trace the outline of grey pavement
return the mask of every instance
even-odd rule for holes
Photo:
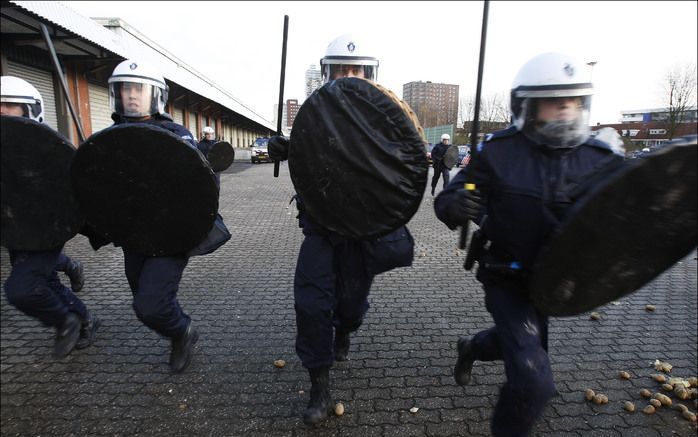
[[[237,162],[222,175],[221,210],[233,238],[214,254],[191,259],[181,282],[179,301],[195,322],[201,335],[191,367],[183,374],[173,376],[168,369],[169,342],[139,323],[131,307],[131,294],[124,275],[122,251],[110,245],[94,252],[81,234],[66,244],[66,253],[83,261],[87,280],[80,298],[104,321],[94,345],[58,361],[51,358],[54,331],[16,310],[1,297],[1,436],[388,436],[489,436],[489,423],[504,377],[502,363],[475,363],[472,385],[457,387],[452,375],[457,337],[474,334],[492,324],[479,283],[461,268],[465,255],[456,249],[458,236],[435,218],[431,196],[427,193],[409,227],[416,239],[415,265],[379,275],[372,287],[368,317],[353,339],[350,361],[335,364],[332,373],[334,398],[345,405],[346,413],[315,428],[307,428],[299,418],[309,398],[309,380],[294,351],[295,325],[292,282],[297,253],[302,240],[294,206],[288,204],[294,190],[285,164],[278,179],[272,178],[272,165]],[[550,320],[550,356],[559,395],[552,400],[535,429],[536,436],[696,436],[696,427],[673,409],[661,408],[651,416],[640,411],[648,403],[639,396],[640,389],[662,390],[650,377],[655,359],[673,364],[672,376],[697,376],[697,339],[696,256],[694,252],[640,291],[597,309],[602,319],[591,320],[589,313]],[[585,388],[608,394],[609,404],[595,405],[583,399]],[[3,247],[0,258],[3,284],[9,272],[9,257]],[[638,409],[633,414],[622,409],[625,400],[633,401]],[[633,375],[629,381],[617,377],[622,369]],[[287,361],[283,369],[272,365],[277,358]],[[695,413],[696,401],[682,401]],[[648,313],[644,305],[655,304],[656,310]]]

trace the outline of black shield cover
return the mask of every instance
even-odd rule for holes
[[[38,251],[52,249],[63,244],[75,235],[84,223],[71,188],[69,171],[72,160],[75,154],[75,148],[67,138],[45,125],[23,117],[1,116],[1,129],[1,225],[2,245],[8,248],[17,250]]]
[[[229,143],[224,141],[221,141],[214,144],[209,151],[208,156],[208,160],[214,172],[220,172],[225,170],[230,167],[234,161],[235,154],[233,146]]]
[[[690,144],[678,142],[642,159],[629,160],[618,170],[580,199],[539,256],[529,283],[533,301],[542,313],[555,316],[566,316],[578,314],[615,300],[640,288],[684,257],[696,247],[697,229],[697,169],[697,146],[694,138]]]
[[[454,167],[458,163],[458,159],[459,153],[457,145],[450,145],[447,149],[443,157],[444,166],[450,169]]]
[[[346,78],[329,82],[309,97],[301,107],[294,121],[289,152],[289,169],[292,181],[309,214],[324,227],[347,238],[370,239],[382,236],[408,222],[418,209],[426,185],[428,168],[423,141],[414,123],[396,100],[365,79]]]
[[[182,254],[196,246],[207,234],[213,225],[218,205],[218,193],[213,172],[203,155],[182,138],[160,127],[146,124],[124,124],[110,127],[90,136],[78,150],[71,169],[71,174],[75,195],[88,224],[104,238],[128,249],[150,256],[162,256]]]

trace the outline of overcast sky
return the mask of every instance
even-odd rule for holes
[[[63,1],[69,6],[84,15],[92,17],[119,17],[221,86],[271,122],[278,93],[284,15],[290,15],[284,99],[304,100],[304,72],[312,64],[318,64],[329,42],[343,33],[350,33],[371,44],[380,62],[378,81],[401,97],[403,84],[420,80],[460,85],[460,97],[475,96],[483,5],[481,1],[325,2],[223,2],[185,1],[163,2]],[[570,54],[585,62],[596,61],[592,74],[596,91],[592,102],[591,123],[613,123],[619,120],[621,110],[641,109],[665,106],[664,78],[670,67],[696,63],[698,33],[696,1],[582,2],[526,2],[490,1],[482,96],[508,93],[517,70],[531,57],[547,51],[558,51]]]

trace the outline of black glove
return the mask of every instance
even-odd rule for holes
[[[454,192],[449,207],[449,217],[451,221],[458,223],[465,224],[468,220],[475,221],[479,216],[481,211],[484,206],[484,203],[478,190],[468,190],[461,188]]]
[[[282,136],[272,136],[268,142],[268,151],[269,157],[276,161],[283,161],[288,159],[288,153],[290,142],[289,138]]]

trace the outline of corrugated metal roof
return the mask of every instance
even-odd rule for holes
[[[209,99],[273,131],[276,129],[270,121],[255,112],[219,86],[155,43],[149,40],[132,27],[119,19],[112,19],[122,28],[132,34],[135,38],[125,38],[109,30],[93,19],[84,16],[60,2],[48,1],[11,1],[15,4],[117,55],[127,59],[137,59],[146,60],[158,66],[166,79]]]

